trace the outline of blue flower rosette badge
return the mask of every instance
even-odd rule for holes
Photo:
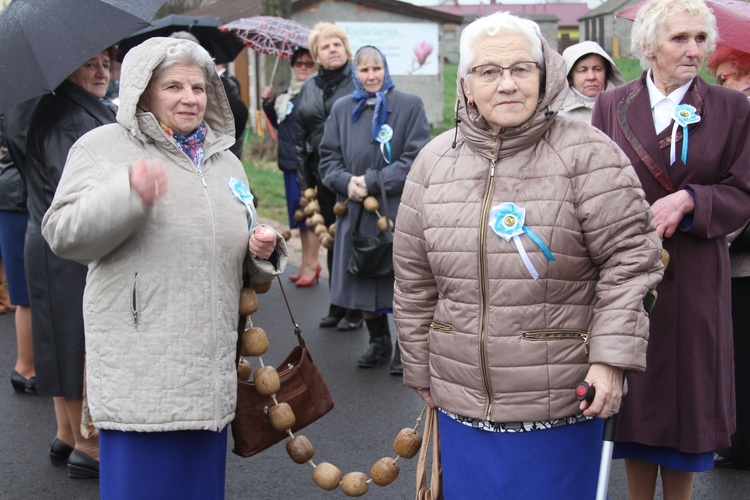
[[[548,261],[554,261],[555,259],[548,247],[529,227],[525,225],[525,208],[520,207],[510,202],[504,202],[492,208],[490,214],[489,225],[496,234],[507,241],[513,241],[527,269],[534,280],[538,279],[539,275],[530,260],[519,237],[525,234],[541,249]]]
[[[248,187],[241,181],[232,177],[229,181],[229,187],[231,191],[237,199],[244,204],[249,213],[248,228],[252,228],[253,220],[253,207],[254,209],[253,200],[254,198]]]
[[[676,162],[676,134],[680,126],[683,130],[681,158],[683,164],[687,164],[688,144],[688,125],[700,122],[701,118],[697,113],[695,108],[688,104],[682,104],[675,107],[673,116],[674,122],[672,130],[670,150],[670,165]]]
[[[392,161],[391,148],[390,141],[393,136],[393,130],[388,124],[383,124],[380,129],[377,136],[377,140],[380,144],[380,149],[384,159],[389,165]]]

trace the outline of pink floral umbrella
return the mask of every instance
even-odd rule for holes
[[[248,18],[242,18],[219,27],[223,31],[229,32],[243,41],[246,46],[259,53],[275,56],[279,58],[291,58],[295,50],[300,47],[308,48],[309,28],[293,21],[279,17],[267,16],[257,16]],[[277,58],[270,81],[272,81],[278,64]]]

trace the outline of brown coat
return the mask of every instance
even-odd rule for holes
[[[404,369],[404,383],[411,388],[430,388],[433,401],[442,408],[460,415],[499,422],[539,421],[581,414],[573,390],[586,374],[590,363],[602,363],[630,370],[644,370],[648,320],[642,306],[643,296],[661,279],[660,246],[638,179],[623,154],[602,134],[586,124],[554,118],[564,99],[566,84],[564,60],[543,42],[547,72],[545,92],[534,114],[525,124],[495,134],[473,108],[466,112],[466,96],[458,85],[460,125],[455,149],[451,147],[453,130],[440,136],[425,147],[415,161],[408,176],[396,224],[393,258],[396,276],[394,309]],[[536,244],[525,235],[519,237],[540,278],[533,280],[513,242],[504,240],[488,227],[488,210],[506,201],[526,209],[525,222],[549,247],[556,260],[549,262]],[[546,332],[547,337],[531,337],[530,332]]]
[[[725,236],[750,218],[750,150],[750,105],[743,94],[695,79],[682,101],[697,108],[701,121],[690,129],[687,166],[678,161],[669,167],[671,126],[656,136],[644,74],[639,79],[599,95],[591,123],[605,132],[621,147],[633,163],[650,203],[673,191],[688,187],[695,192],[695,214],[689,230],[679,230],[663,243],[671,258],[663,280],[657,289],[660,298],[652,315],[646,374],[628,376],[630,391],[623,401],[618,440],[671,448],[690,453],[708,452],[727,445],[735,427],[731,316],[730,311],[730,264]],[[681,151],[682,141],[679,133],[677,151]]]

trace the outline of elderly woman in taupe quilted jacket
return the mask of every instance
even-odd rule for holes
[[[556,118],[566,94],[566,66],[562,57],[549,48],[535,23],[501,12],[474,21],[462,33],[458,84],[457,131],[444,133],[425,147],[415,161],[406,182],[394,235],[395,299],[394,310],[406,383],[430,405],[439,408],[439,428],[445,498],[594,498],[601,446],[602,419],[618,413],[622,391],[623,371],[644,371],[649,320],[642,299],[662,278],[661,245],[636,174],[621,151],[606,137],[586,124]],[[577,402],[574,389],[583,379],[597,390],[592,403]]]

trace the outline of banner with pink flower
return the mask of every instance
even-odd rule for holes
[[[341,27],[348,36],[352,52],[365,45],[374,45],[386,55],[391,75],[410,75],[414,76],[431,75],[437,75],[439,68],[439,56],[438,43],[439,39],[438,24],[432,23],[376,23],[336,22],[337,26]]]

